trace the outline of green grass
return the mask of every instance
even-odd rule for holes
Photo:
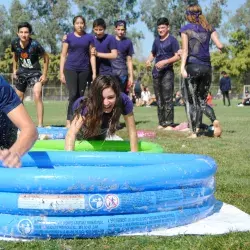
[[[194,140],[187,138],[187,134],[179,132],[156,131],[157,123],[156,107],[149,108],[141,107],[135,108],[135,116],[137,125],[137,129],[146,129],[155,130],[157,134],[156,138],[150,141],[161,144],[166,152],[206,154],[214,158],[218,165],[218,171],[216,175],[217,189],[216,194],[216,198],[222,201],[233,205],[250,214],[250,112],[250,107],[236,107],[236,101],[233,102],[231,107],[223,107],[221,101],[217,101],[217,105],[215,109],[217,117],[221,122],[223,127],[223,133],[222,138],[200,137]],[[234,233],[218,236],[188,236],[166,237],[108,237],[97,239],[50,240],[45,241],[23,242],[0,242],[0,250],[15,249],[19,250],[28,249],[64,250],[97,249],[124,249],[128,250],[133,249],[194,249],[250,249],[250,232],[243,233]],[[45,125],[61,125],[65,124],[66,102],[45,103]],[[186,120],[184,108],[178,106],[175,110],[175,121],[179,123]],[[35,121],[35,110],[34,105],[26,102],[26,106]],[[118,132],[118,135],[127,138],[126,128]],[[205,117],[204,122],[209,124],[209,122]]]

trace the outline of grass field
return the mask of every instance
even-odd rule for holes
[[[223,133],[222,138],[200,137],[196,139],[187,139],[187,134],[179,132],[156,131],[157,124],[156,107],[149,108],[141,107],[135,108],[135,114],[137,129],[148,129],[155,130],[157,134],[156,138],[151,140],[163,146],[165,152],[206,154],[214,158],[218,165],[218,171],[216,177],[217,186],[216,197],[217,199],[235,206],[249,214],[250,214],[250,107],[237,107],[234,100],[231,107],[226,107],[222,106],[222,101],[218,101],[215,110],[217,117],[221,122],[223,127]],[[36,241],[32,242],[6,242],[0,241],[0,250],[14,249],[18,250],[29,249],[63,250],[98,249],[124,249],[128,250],[137,249],[198,249],[250,249],[250,232],[244,233],[231,233],[226,235],[216,236],[189,236],[167,237],[108,237],[97,239],[85,239]],[[63,125],[65,121],[66,106],[65,102],[50,103],[45,103],[45,125]],[[175,122],[179,123],[186,120],[184,108],[178,106],[175,110]],[[26,102],[26,106],[35,121],[35,110],[34,105]],[[126,127],[118,132],[118,135],[127,138]],[[205,123],[209,124],[208,120],[204,119]]]

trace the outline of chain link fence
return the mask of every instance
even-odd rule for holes
[[[49,79],[44,86],[42,90],[42,96],[44,101],[68,101],[68,93],[67,86],[62,84],[61,83],[56,74],[52,74],[48,77]],[[234,83],[237,83],[237,78],[231,78],[232,82],[232,89],[231,98],[235,98],[240,99],[244,94],[244,85],[250,85],[249,78],[250,80],[250,73],[246,74],[245,81],[240,88],[241,90],[237,90]],[[213,72],[212,84],[210,88],[210,91],[215,99],[220,99],[222,96],[220,92],[219,85],[220,76],[221,76],[219,72]],[[146,73],[148,77],[148,82],[144,84],[147,85],[153,94],[153,88],[152,83],[151,72],[139,72],[137,75],[145,74]],[[181,85],[182,79],[179,74],[175,74],[175,92],[181,89]],[[33,100],[33,93],[32,88],[27,88],[25,95],[25,101]],[[8,73],[8,74],[4,73],[6,74],[2,74],[6,80],[14,86],[14,79],[12,78],[12,74]]]

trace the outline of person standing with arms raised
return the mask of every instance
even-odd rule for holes
[[[91,81],[91,71],[92,73],[92,81],[96,76],[96,65],[95,56],[91,54],[91,50],[94,46],[94,41],[93,36],[85,32],[86,24],[84,17],[80,16],[76,16],[73,18],[74,32],[68,34],[64,36],[60,61],[60,79],[62,83],[67,85],[69,93],[69,102],[68,106],[67,115],[66,127],[70,127],[70,123],[73,117],[72,105],[79,97],[84,95],[87,85],[88,81]]]

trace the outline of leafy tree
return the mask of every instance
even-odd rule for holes
[[[247,79],[250,69],[250,42],[247,36],[243,31],[238,31],[240,32],[235,32],[231,33],[231,36],[229,40],[230,44],[228,47],[228,53],[219,54],[218,52],[212,53],[212,62],[215,71],[221,71],[226,70],[231,76],[235,77],[234,85],[238,91],[242,91],[242,85],[247,83]]]
[[[14,0],[11,2],[10,11],[10,31],[12,38],[16,36],[17,31],[17,27],[19,23],[23,22],[27,22],[30,20],[30,16],[29,12],[28,12],[23,4],[18,0]]]
[[[246,1],[240,8],[236,10],[236,13],[230,20],[231,25],[234,30],[240,30],[244,31],[248,39],[250,39],[250,14],[249,16],[250,10],[250,0],[246,0]]]
[[[71,6],[69,0],[27,0],[26,4],[27,8],[31,14],[31,18],[34,28],[36,35],[41,43],[49,48],[52,54],[57,54],[59,51],[58,44],[61,40],[64,33],[69,31],[70,27],[69,22],[69,17],[71,17]]]
[[[138,20],[140,14],[139,10],[136,10],[137,0],[95,0],[97,1],[87,0],[84,1],[80,0],[73,0],[77,5],[79,9],[79,13],[83,15],[87,19],[88,23],[91,23],[97,18],[103,17],[107,25],[107,31],[112,33],[114,29],[114,21],[121,19],[126,20],[128,26],[136,23]],[[128,35],[134,42],[139,39],[143,38],[143,34],[134,30]]]
[[[0,57],[2,57],[3,56],[5,52],[5,48],[10,44],[11,39],[10,35],[9,30],[10,25],[8,16],[6,8],[2,5],[0,5]]]
[[[170,21],[171,29],[171,33],[176,36],[178,35],[180,27],[185,23],[185,9],[188,3],[195,3],[199,1],[185,0],[142,0],[141,5],[141,18],[146,24],[149,30],[155,34],[157,34],[156,25],[157,19],[161,17],[167,17]],[[221,21],[222,17],[222,7],[226,4],[227,0],[213,0],[209,8],[205,8],[205,15],[210,23],[215,27],[218,27]]]

